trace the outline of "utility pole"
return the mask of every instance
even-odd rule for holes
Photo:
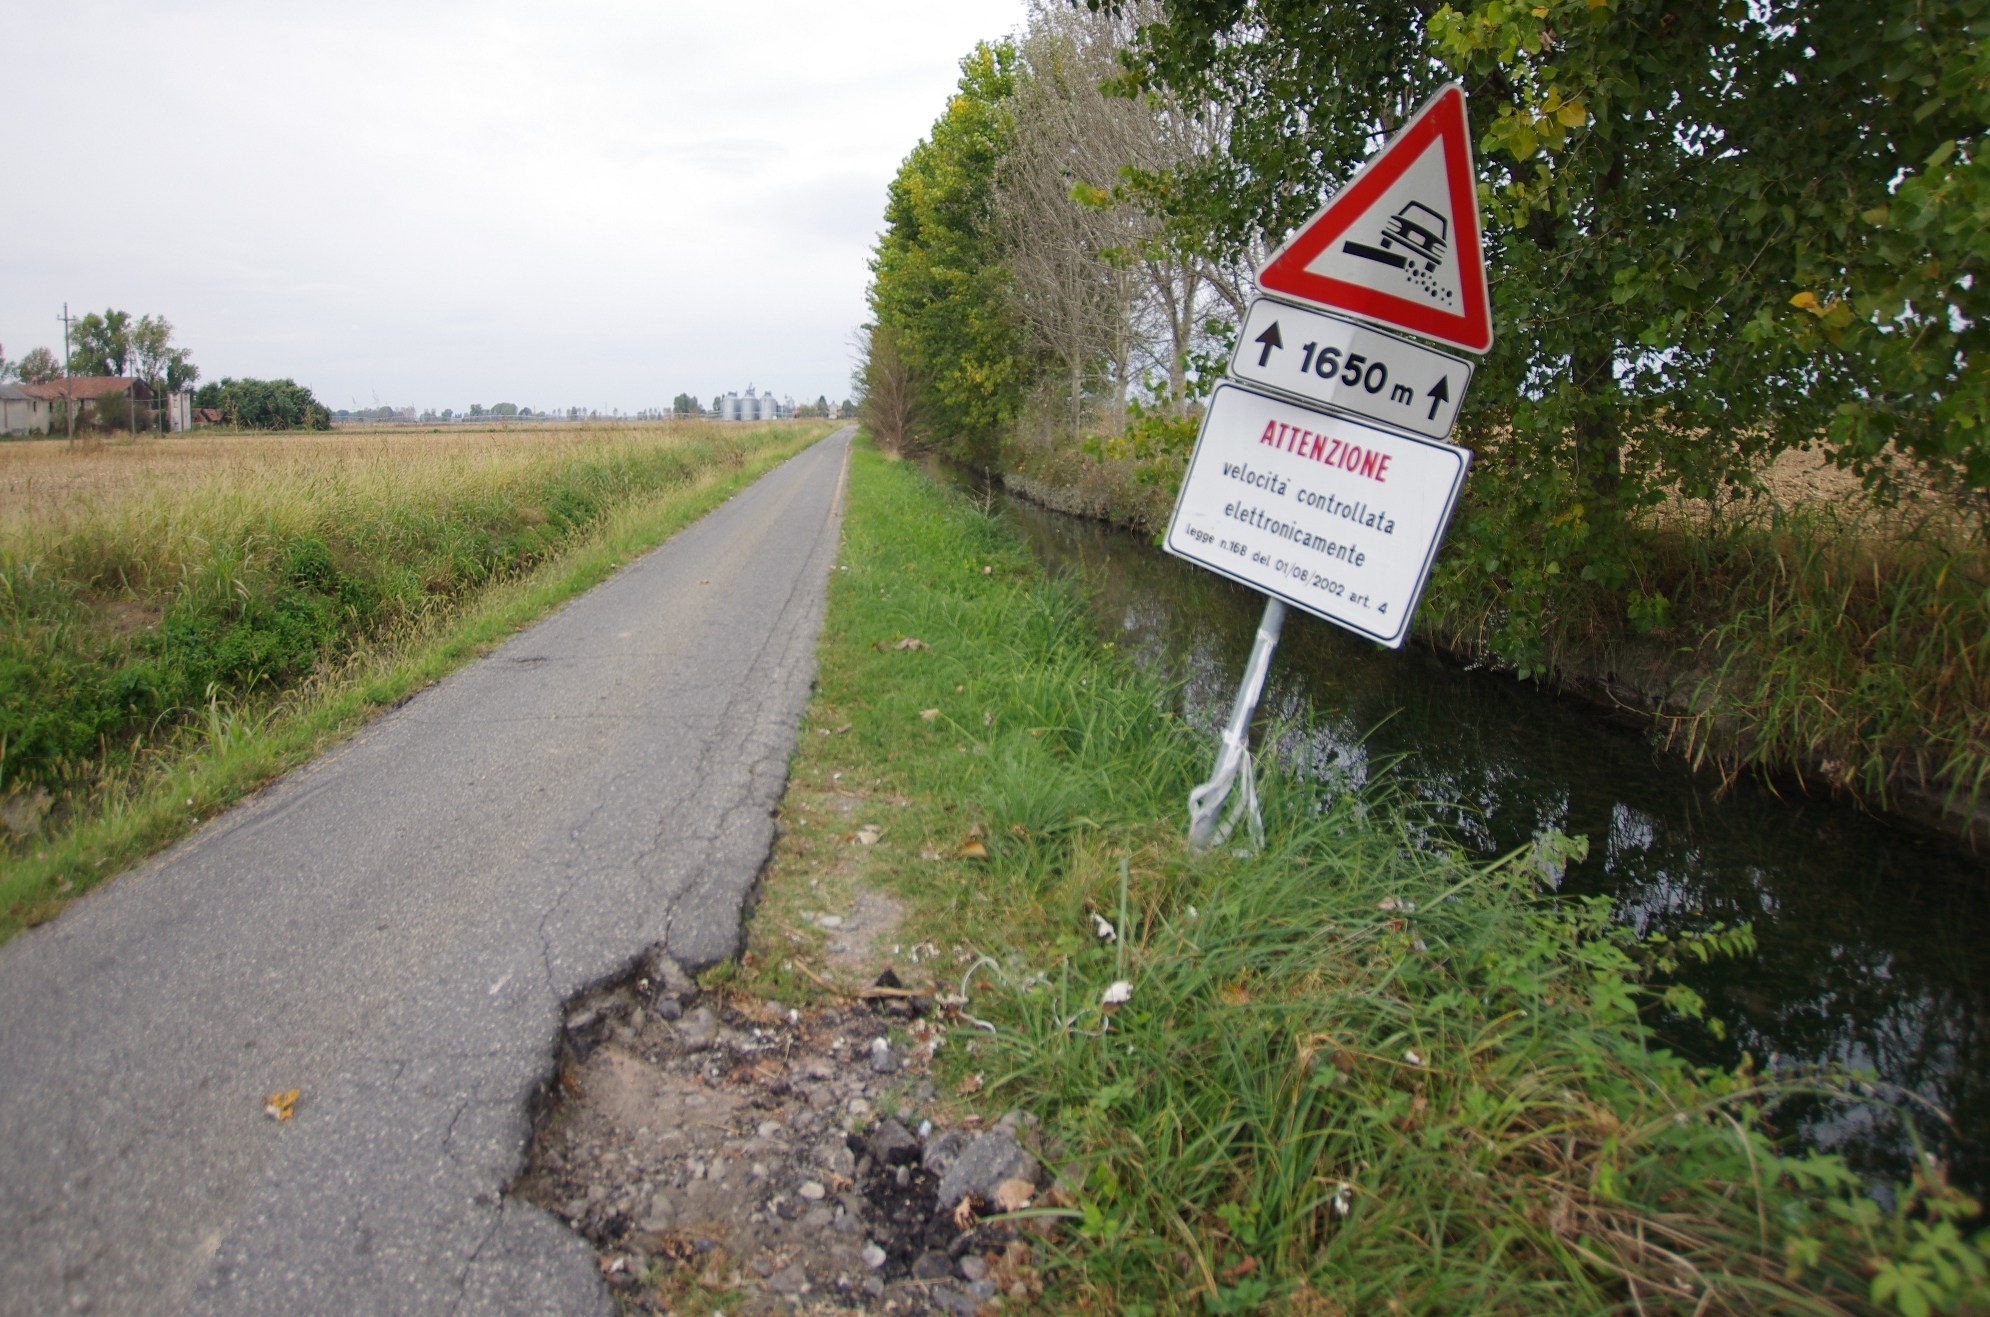
[[[71,319],[65,301],[61,318],[64,329],[64,386],[65,416],[67,428],[68,451],[73,452],[74,442],[74,426],[73,385],[70,370],[71,351],[70,346],[70,331]]]

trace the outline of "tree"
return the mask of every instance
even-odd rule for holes
[[[887,340],[904,361],[935,445],[956,458],[981,461],[992,457],[1018,410],[1029,370],[1008,296],[1008,275],[1001,263],[994,207],[995,170],[1009,143],[1011,123],[1004,103],[1014,89],[1015,51],[1009,44],[982,45],[962,61],[959,89],[928,137],[913,149],[890,186],[885,215],[887,225],[870,266],[874,276],[868,295],[876,328],[893,331]]]
[[[71,374],[91,376],[124,376],[133,351],[131,318],[127,312],[108,309],[103,315],[88,313],[73,324],[71,340],[70,368]]]
[[[506,402],[501,402],[491,407],[491,414],[499,417],[510,418],[519,414],[519,410],[516,405]]]
[[[680,392],[673,400],[673,413],[678,416],[689,416],[698,414],[700,410],[697,399],[688,393]]]
[[[46,347],[38,347],[31,350],[15,364],[15,374],[23,383],[36,384],[46,384],[62,378],[64,373],[61,363],[56,354]]]
[[[170,393],[176,393],[196,382],[200,374],[199,368],[192,363],[190,349],[172,346],[173,326],[162,316],[145,315],[129,332],[129,346],[135,374],[157,389]]]
[[[220,382],[206,384],[196,393],[196,406],[220,410],[224,423],[243,429],[282,430],[328,430],[331,424],[331,412],[317,401],[310,390],[289,379],[268,381],[224,378]]]
[[[901,331],[891,326],[872,326],[859,331],[863,337],[861,363],[855,382],[860,389],[857,417],[888,453],[903,456],[918,448],[921,407],[918,384],[901,345]]]
[[[1879,25],[1869,9],[1778,0],[1566,0],[1324,6],[1302,0],[1170,0],[1166,22],[1145,28],[1130,83],[1231,104],[1234,128],[1224,155],[1150,180],[1148,201],[1230,250],[1281,239],[1439,82],[1461,76],[1472,100],[1498,339],[1461,418],[1460,439],[1479,452],[1448,567],[1500,596],[1506,623],[1495,643],[1525,665],[1568,578],[1622,592],[1636,616],[1663,615],[1637,588],[1643,514],[1670,494],[1704,497],[1752,489],[1759,466],[1786,448],[1819,443],[1884,493],[1891,453],[1904,452],[1979,488],[1990,481],[1981,356],[1985,306],[1984,55],[1971,33],[1990,16],[1990,0],[1891,0]]]

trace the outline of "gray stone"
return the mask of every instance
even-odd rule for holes
[[[1005,1132],[997,1130],[981,1134],[968,1143],[942,1177],[937,1203],[938,1210],[951,1211],[966,1196],[992,1202],[999,1185],[1008,1180],[1019,1179],[1035,1186],[1039,1181],[1040,1171],[1036,1159]]]
[[[937,1176],[944,1177],[967,1144],[967,1136],[959,1130],[948,1130],[932,1136],[925,1143],[922,1159],[924,1169]]]
[[[896,1072],[900,1065],[885,1039],[878,1038],[873,1041],[870,1056],[871,1069],[876,1073],[887,1074]]]
[[[881,1278],[874,1275],[865,1277],[861,1285],[863,1292],[873,1298],[882,1298],[885,1292],[885,1285]]]
[[[701,1007],[687,1014],[677,1026],[680,1039],[687,1050],[696,1052],[710,1049],[717,1037],[719,1025],[715,1017],[709,1009]]]
[[[767,1281],[767,1288],[776,1294],[789,1295],[799,1294],[809,1283],[806,1273],[801,1263],[795,1263],[769,1277]]]
[[[921,1255],[912,1265],[912,1275],[915,1280],[933,1281],[946,1279],[951,1273],[952,1266],[951,1260],[944,1251],[930,1251]]]
[[[804,1199],[812,1201],[819,1201],[824,1198],[826,1191],[821,1183],[814,1181],[805,1181],[799,1186],[798,1193]]]
[[[856,1157],[842,1139],[826,1141],[817,1147],[816,1162],[834,1173],[848,1177],[854,1177],[856,1166]]]
[[[681,1005],[675,997],[667,995],[660,995],[656,1000],[653,1008],[656,1014],[664,1021],[675,1021],[681,1018],[683,1013]]]
[[[920,1159],[920,1146],[916,1137],[897,1120],[887,1119],[874,1126],[867,1137],[866,1145],[873,1158],[880,1164],[897,1166],[910,1164]]]
[[[997,1292],[997,1285],[993,1280],[981,1279],[971,1283],[968,1287],[969,1294],[977,1300],[982,1301],[994,1297]]]
[[[862,1250],[861,1255],[867,1267],[873,1270],[881,1269],[887,1261],[887,1253],[875,1243],[866,1243]]]
[[[831,1227],[835,1219],[834,1213],[827,1207],[817,1206],[808,1210],[801,1219],[801,1225],[805,1230],[818,1231]]]
[[[962,1257],[957,1265],[961,1276],[970,1281],[981,1281],[987,1276],[989,1269],[987,1261],[981,1256],[971,1253]]]
[[[929,1292],[928,1298],[933,1305],[956,1317],[977,1317],[981,1303],[977,1298],[948,1289],[936,1289]]]
[[[829,1080],[835,1078],[837,1071],[833,1061],[822,1057],[813,1057],[804,1062],[804,1072],[809,1078],[817,1080]]]

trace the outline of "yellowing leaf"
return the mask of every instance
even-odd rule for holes
[[[1553,114],[1562,104],[1562,98],[1558,89],[1552,89],[1541,108],[1541,114]]]
[[[1819,300],[1814,292],[1806,290],[1793,295],[1788,301],[1791,306],[1822,315]]]
[[[1027,1181],[1019,1179],[1009,1179],[1000,1183],[995,1191],[994,1205],[1000,1212],[1010,1212],[1020,1210],[1030,1205],[1034,1195],[1034,1187]]]
[[[956,858],[969,859],[983,859],[988,858],[989,853],[982,841],[970,839],[963,842],[955,853]]]
[[[1548,17],[1549,9],[1544,7],[1536,7],[1531,10],[1532,15],[1538,18],[1543,18]]]
[[[1571,128],[1581,126],[1586,123],[1588,115],[1585,103],[1576,99],[1564,105],[1557,111],[1556,116],[1561,124]]]
[[[294,1113],[294,1107],[300,1096],[300,1090],[294,1088],[285,1092],[268,1094],[265,1099],[265,1114],[280,1122],[290,1120]]]

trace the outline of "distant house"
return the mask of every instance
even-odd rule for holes
[[[27,386],[0,383],[0,434],[10,435],[48,433],[51,411],[45,402],[29,393]]]
[[[223,423],[223,414],[220,408],[194,408],[191,412],[191,425],[197,426],[204,425],[218,425]]]
[[[49,431],[63,426],[64,399],[73,399],[78,421],[91,417],[104,399],[121,396],[128,405],[122,409],[134,429],[146,424],[149,417],[162,410],[166,413],[168,431],[179,432],[190,428],[193,422],[192,395],[190,391],[161,395],[143,380],[118,376],[79,376],[47,383],[15,386],[43,405]]]

